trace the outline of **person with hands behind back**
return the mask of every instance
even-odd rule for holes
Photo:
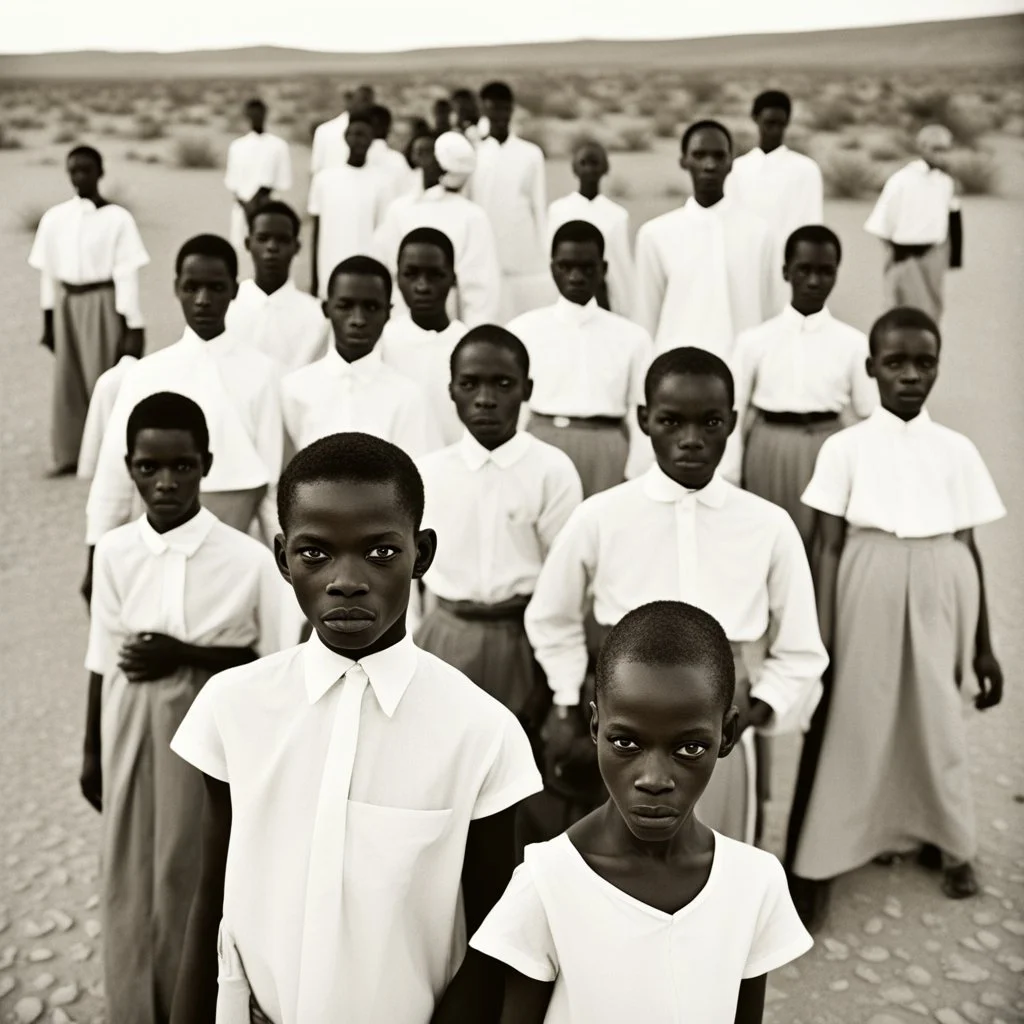
[[[96,546],[87,667],[90,673],[86,735],[81,787],[86,798],[102,815],[102,840],[105,988],[110,1019],[138,1024],[164,1024],[168,1020],[190,900],[199,874],[199,848],[194,834],[203,799],[202,777],[170,753],[170,739],[209,676],[278,649],[285,589],[277,575],[270,551],[256,540],[224,524],[199,504],[199,487],[212,462],[206,420],[199,406],[182,395],[164,392],[145,397],[131,412],[127,426],[127,468],[147,510],[142,517],[104,535]]]

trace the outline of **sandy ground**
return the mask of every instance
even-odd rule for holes
[[[942,898],[935,878],[910,865],[864,868],[838,883],[831,919],[812,953],[771,978],[766,1020],[780,1024],[895,1024],[930,1018],[944,1024],[1024,1021],[1024,764],[1020,667],[1024,661],[1019,623],[1024,609],[1019,511],[1024,505],[1024,472],[1021,468],[1024,304],[1019,274],[1024,262],[1024,198],[1011,186],[1007,198],[970,200],[966,203],[967,268],[949,280],[942,372],[931,406],[934,417],[971,435],[988,462],[1012,517],[981,532],[995,631],[1010,693],[1000,709],[970,718],[981,850],[978,862],[985,894],[957,905]],[[86,613],[76,593],[84,562],[82,539],[85,486],[73,480],[46,481],[51,357],[38,346],[37,280],[24,262],[31,239],[19,224],[22,209],[67,197],[61,167],[39,165],[40,152],[0,153],[0,388],[0,602],[0,859],[0,1020],[102,1021],[98,903],[97,817],[78,794],[77,779],[84,708]],[[154,263],[143,273],[142,290],[152,348],[175,341],[182,327],[170,290],[174,251],[185,238],[202,230],[227,231],[228,205],[216,171],[176,171],[118,161],[118,145],[108,146],[108,165],[138,219]],[[833,311],[860,326],[867,327],[880,306],[880,252],[861,230],[866,203],[830,203],[826,220],[840,232],[847,249]],[[795,762],[796,744],[781,745],[767,845],[779,851]],[[671,162],[655,168],[649,155],[616,157],[613,175],[662,198],[664,187],[647,182],[648,173],[672,180]],[[638,221],[661,212],[678,200],[642,197],[629,203]],[[569,178],[563,164],[550,172],[552,196],[565,191]],[[1010,154],[1020,183],[1020,149]]]

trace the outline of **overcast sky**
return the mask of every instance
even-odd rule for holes
[[[389,51],[430,47],[587,38],[639,39],[672,38],[817,29],[947,19],[1024,11],[1024,0],[701,0],[510,0],[364,0],[194,0],[26,0],[5,0],[0,18],[0,52],[21,53],[84,49],[164,51],[225,48],[264,44],[333,51]]]

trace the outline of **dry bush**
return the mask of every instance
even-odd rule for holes
[[[40,118],[28,115],[23,115],[8,118],[8,126],[12,129],[19,131],[29,131],[44,128],[46,123]]]
[[[136,119],[135,124],[130,136],[140,141],[148,141],[160,139],[165,136],[165,128],[163,123],[151,117],[141,116]]]
[[[697,106],[705,108],[711,105],[720,95],[722,88],[721,83],[714,79],[708,78],[686,78],[684,83],[687,90]]]
[[[655,113],[653,120],[653,127],[654,135],[658,138],[674,138],[679,132],[681,120],[673,110],[664,109]]]
[[[890,162],[902,159],[907,156],[909,149],[908,140],[897,133],[893,132],[877,138],[868,148],[867,153],[872,160],[880,162]]]
[[[976,103],[952,96],[948,90],[933,88],[911,93],[904,98],[904,112],[910,123],[910,127],[915,129],[927,124],[936,123],[945,125],[952,133],[958,146],[972,148],[982,134],[993,126],[993,118],[987,114],[983,114]]]
[[[56,131],[52,138],[53,144],[67,145],[76,142],[80,136],[78,131],[73,126],[63,126]]]
[[[219,157],[210,140],[202,137],[184,137],[177,140],[175,144],[173,158],[174,165],[183,169],[207,169],[219,167]]]
[[[832,198],[857,199],[878,190],[881,183],[881,175],[875,165],[861,153],[837,152],[832,155],[822,168],[823,176],[827,195]]]
[[[18,137],[11,133],[9,129],[4,125],[0,125],[0,150],[17,150],[23,148],[23,143]]]
[[[630,125],[622,128],[616,133],[617,137],[612,139],[608,148],[612,152],[646,152],[651,150],[653,146],[653,137],[651,128],[647,125]]]
[[[837,132],[846,127],[855,123],[857,119],[856,109],[849,100],[841,96],[829,96],[811,104],[809,120],[812,128],[817,131],[824,132]]]
[[[546,116],[565,121],[572,121],[578,119],[581,113],[581,105],[578,95],[568,90],[560,90],[550,94],[544,98],[540,111]]]
[[[862,145],[860,138],[854,135],[842,136],[836,143],[838,149],[845,151],[856,151],[861,149]]]
[[[948,171],[959,184],[960,190],[964,195],[990,195],[996,192],[998,181],[998,171],[994,160],[989,153],[963,151],[950,154],[948,162]]]
[[[516,127],[516,133],[520,138],[533,143],[540,148],[546,158],[551,148],[551,140],[548,131],[540,119],[532,118],[525,118]]]
[[[785,143],[788,148],[793,151],[805,155],[809,155],[811,147],[811,133],[805,129],[798,126],[793,126],[787,132],[785,138]]]

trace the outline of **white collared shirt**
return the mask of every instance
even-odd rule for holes
[[[428,589],[440,598],[494,605],[518,595],[530,595],[553,540],[582,499],[582,484],[571,459],[559,449],[521,431],[495,450],[487,451],[467,431],[459,442],[418,461],[427,497],[423,525],[438,530],[438,551],[424,580]]]
[[[420,385],[425,394],[436,429],[445,445],[453,444],[462,436],[463,428],[449,393],[451,354],[457,344],[467,332],[466,324],[452,320],[444,331],[432,331],[421,328],[407,315],[393,316],[386,323],[378,347],[384,364],[393,368]]]
[[[575,190],[568,195],[554,201],[549,206],[547,220],[548,239],[546,252],[550,253],[552,240],[558,228],[569,221],[582,220],[591,223],[601,231],[605,244],[605,259],[608,265],[606,280],[610,310],[628,318],[631,314],[635,291],[635,273],[629,238],[629,214],[625,208],[602,194],[597,195],[591,201]]]
[[[654,344],[644,329],[621,316],[603,309],[593,300],[583,307],[560,297],[554,305],[524,313],[510,322],[507,328],[524,342],[530,357],[530,374],[535,386],[528,408],[533,412],[549,416],[586,417],[624,417],[630,433],[631,455],[639,449],[646,455],[650,445],[639,430],[635,409],[644,403],[644,379],[654,356]]]
[[[321,124],[315,129],[312,142],[310,170],[311,176],[331,166],[343,165],[348,161],[349,149],[345,139],[349,121],[348,111],[343,111],[340,115]]]
[[[542,788],[527,738],[513,715],[456,669],[414,647],[410,638],[359,661],[370,680],[361,702],[343,845],[335,854],[343,874],[342,943],[330,983],[335,994],[316,1021],[297,1019],[307,876],[317,825],[317,801],[333,730],[343,727],[334,717],[345,684],[334,685],[354,663],[326,648],[315,633],[306,644],[213,677],[201,691],[171,744],[173,750],[200,770],[231,785],[233,815],[224,891],[224,922],[237,947],[256,1001],[277,1024],[317,1024],[337,1021],[340,1012],[352,1021],[425,1024],[461,961],[467,936],[459,896],[469,823],[504,811]]]
[[[361,167],[354,167],[346,163],[330,166],[316,173],[311,182],[307,209],[312,216],[319,218],[318,244],[316,254],[321,298],[325,298],[328,280],[333,268],[352,255],[371,255],[374,232],[383,219],[387,207],[394,196],[394,182],[391,173],[368,161]]]
[[[112,367],[100,375],[95,384],[89,403],[77,467],[77,475],[79,479],[91,479],[95,472],[104,435],[120,388],[126,374],[131,366],[139,361],[135,356],[125,355]]]
[[[468,185],[470,198],[482,206],[490,219],[496,240],[502,273],[507,276],[541,274],[546,271],[549,260],[545,250],[547,205],[544,157],[539,147],[511,133],[502,144],[490,136],[483,139],[477,147],[477,165]]]
[[[74,285],[98,283],[113,280],[115,288],[115,304],[118,313],[125,317],[129,329],[144,326],[139,302],[138,271],[150,262],[132,214],[122,206],[110,202],[98,208],[90,201],[77,196],[47,210],[40,221],[28,260],[30,266],[41,272],[40,300],[42,309],[53,310],[56,299],[56,289],[59,282]]]
[[[280,385],[285,428],[296,449],[300,450],[316,440],[335,433],[355,431],[367,433],[393,443],[415,458],[442,446],[439,430],[433,421],[424,389],[415,381],[383,363],[379,348],[353,363],[345,362],[332,345],[324,358],[286,376]]]
[[[224,185],[235,198],[247,202],[252,199],[261,188],[286,192],[292,185],[291,161],[288,144],[284,139],[270,133],[252,131],[232,141],[228,149]]]
[[[456,284],[449,307],[453,318],[462,321],[468,328],[497,321],[501,297],[501,270],[495,238],[488,215],[479,205],[458,192],[452,192],[438,185],[424,191],[399,197],[391,203],[373,239],[373,253],[396,276],[399,245],[409,232],[420,227],[432,227],[444,233],[452,243],[455,257]],[[397,287],[393,295],[393,314],[398,315],[409,312]]]
[[[805,728],[820,694],[820,679],[828,661],[820,636],[811,574],[802,541],[792,519],[778,506],[737,488],[717,475],[702,491],[686,491],[655,466],[642,476],[588,498],[574,513],[557,538],[543,568],[525,617],[526,631],[558,704],[576,705],[587,668],[584,611],[586,594],[593,593],[593,615],[599,624],[613,626],[629,611],[656,600],[681,600],[699,606],[720,621],[730,642],[759,642],[773,625],[767,657],[751,689],[751,697],[766,701],[775,712],[765,731],[776,733]]]
[[[173,391],[193,400],[202,408],[207,421],[214,464],[202,483],[203,492],[227,492],[269,487],[258,516],[265,529],[276,530],[275,491],[283,456],[283,434],[277,365],[268,357],[252,349],[227,332],[205,342],[187,327],[180,341],[142,359],[125,374],[105,432],[86,508],[87,526],[86,543],[93,546],[105,532],[126,522],[131,515],[134,487],[125,465],[127,420],[133,408],[144,398],[159,392]]]
[[[766,321],[775,311],[776,254],[772,232],[760,217],[726,197],[710,208],[700,207],[692,197],[684,206],[645,223],[639,230],[636,243],[637,294],[633,318],[653,336],[658,354],[672,348],[691,345],[710,351],[729,361],[736,334]]]
[[[881,530],[902,538],[941,536],[987,524],[1005,516],[1006,511],[980,453],[968,437],[932,421],[926,410],[907,423],[879,406],[868,419],[827,439],[818,455],[814,474],[802,497],[803,504],[846,520],[851,526]]]
[[[932,245],[944,243],[948,236],[950,212],[960,209],[954,180],[945,172],[937,168],[930,168],[923,159],[916,159],[894,173],[886,182],[871,214],[865,224],[866,231],[880,238],[901,245]]]
[[[274,292],[267,294],[250,278],[240,283],[238,293],[228,309],[226,324],[228,330],[241,341],[273,359],[285,373],[309,364],[324,356],[329,348],[330,327],[318,299],[299,290],[290,279]]]
[[[88,650],[85,663],[88,671],[106,676],[114,672],[121,647],[130,636],[145,632],[161,632],[192,645],[206,646],[252,647],[262,656],[281,648],[282,609],[292,598],[277,569],[271,551],[260,542],[220,522],[212,513],[202,507],[194,517],[167,533],[156,533],[145,516],[104,534],[95,549]]]

